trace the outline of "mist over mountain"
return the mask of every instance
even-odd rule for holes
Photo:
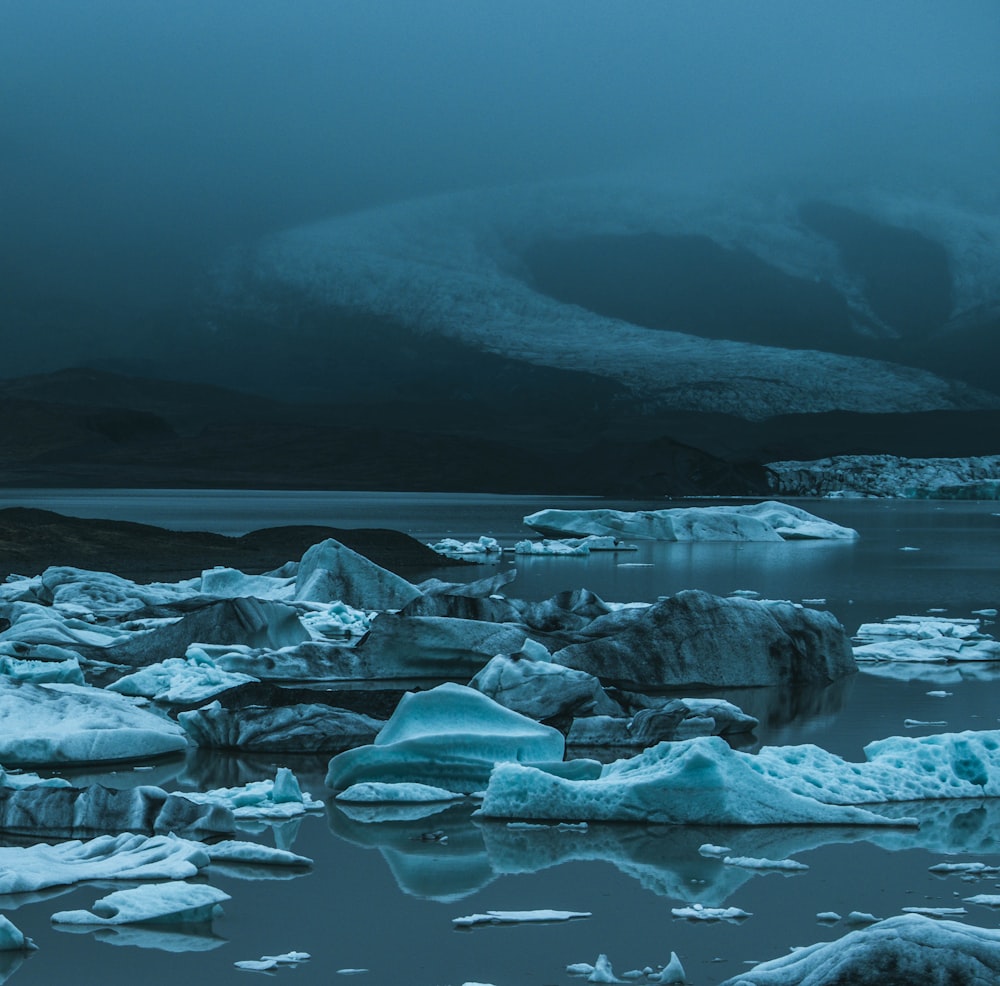
[[[1000,158],[1000,19],[993,4],[739,2],[527,3],[294,2],[106,0],[76,6],[41,0],[4,6],[0,48],[5,124],[0,141],[0,309],[5,341],[2,378],[32,377],[26,392],[59,394],[37,377],[79,367],[100,370],[102,385],[87,396],[98,415],[138,378],[226,387],[255,398],[257,408],[301,405],[312,423],[433,445],[441,455],[551,458],[554,449],[608,449],[659,441],[718,457],[740,421],[771,424],[775,440],[733,438],[729,451],[759,463],[764,449],[811,430],[816,455],[842,453],[883,435],[883,451],[898,451],[908,426],[873,427],[873,416],[935,415],[933,455],[965,418],[1000,408],[1000,199],[994,178]],[[190,392],[178,386],[167,422],[174,432]],[[131,413],[155,413],[132,397]],[[779,425],[790,414],[813,424]],[[314,483],[350,480],[317,473]]]

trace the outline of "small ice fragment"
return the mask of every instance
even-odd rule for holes
[[[942,698],[949,697],[953,695],[953,693],[948,691],[940,690],[934,690],[926,692],[928,697]]]
[[[262,956],[260,961],[272,961],[278,964],[293,964],[311,959],[311,954],[304,952],[291,951],[277,956]]]
[[[765,858],[745,857],[735,857],[727,856],[722,859],[724,864],[751,869],[765,869],[791,871],[803,871],[809,869],[807,865],[791,859],[773,860]]]
[[[732,852],[731,848],[707,843],[700,846],[698,851],[700,855],[708,857],[723,857]]]
[[[365,968],[344,968],[336,970],[336,974],[341,975],[359,975],[368,973],[369,970]]]
[[[494,910],[452,919],[454,927],[470,927],[483,924],[506,924],[565,921],[588,917],[592,916],[591,912],[579,912],[540,909],[525,911],[504,911]]]
[[[37,948],[32,939],[26,937],[6,916],[0,915],[0,952],[21,951],[33,950]]]
[[[650,982],[660,984],[682,984],[687,982],[685,970],[675,952],[672,951],[667,966],[658,974],[648,977]]]
[[[817,921],[824,924],[833,924],[838,922],[842,919],[839,913],[831,911],[826,912],[819,912],[816,916]]]
[[[235,967],[245,971],[267,971],[277,968],[277,963],[273,961],[253,960],[241,960],[233,963]]]
[[[878,923],[879,919],[869,912],[851,911],[845,920],[849,924],[861,925]]]
[[[947,721],[927,721],[911,719],[905,719],[903,725],[909,728],[931,726],[942,726],[947,725]]]
[[[989,608],[972,611],[974,616],[975,615],[991,618],[994,618],[998,616],[998,610],[994,608]]]
[[[807,599],[803,598],[802,601],[803,605],[809,606],[822,605],[826,605],[828,601],[824,598],[817,598]]]
[[[671,909],[672,916],[694,920],[704,920],[715,921],[720,920],[731,921],[740,921],[752,915],[738,907],[718,908],[708,908],[700,904],[695,904],[691,906]]]
[[[969,862],[967,863],[939,863],[929,867],[929,871],[933,873],[949,874],[953,873],[977,875],[992,875],[1000,872],[1000,866],[994,866],[979,862]]]
[[[902,912],[907,913],[914,913],[930,917],[944,917],[961,916],[968,913],[966,909],[961,907],[950,908],[946,907],[937,908],[927,907],[912,906],[901,908]]]
[[[992,907],[1000,907],[1000,895],[990,894],[980,894],[970,897],[962,898],[965,902]]]
[[[920,549],[916,547],[908,546],[904,546],[899,549],[900,551],[911,552],[919,551]]]
[[[598,983],[619,983],[620,981],[614,974],[611,964],[606,954],[601,953],[596,960],[593,970],[588,977],[587,981]]]

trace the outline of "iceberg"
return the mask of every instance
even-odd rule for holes
[[[3,654],[0,658],[0,675],[18,681],[26,681],[36,684],[57,682],[81,685],[85,683],[79,660],[75,657],[60,661],[40,660],[25,660]]]
[[[125,833],[117,836],[101,836],[86,842],[76,840],[53,845],[41,843],[28,847],[0,847],[0,894],[23,893],[87,881],[120,880],[184,880],[194,876],[211,862],[204,845],[169,835],[147,837]]]
[[[363,782],[418,782],[465,795],[483,788],[495,763],[502,761],[546,763],[561,770],[565,744],[561,733],[501,706],[476,690],[450,682],[426,691],[404,694],[392,716],[372,745],[346,751],[331,759],[326,779],[327,786],[339,791]]]
[[[865,623],[860,626],[855,636],[856,645],[853,649],[855,660],[864,663],[891,662],[930,662],[943,663],[1000,661],[1000,643],[990,635],[982,632],[980,620],[948,619],[937,616],[903,616],[894,617],[881,623]]]
[[[554,664],[544,646],[527,639],[522,649],[514,654],[498,654],[470,680],[469,686],[488,696],[500,705],[536,720],[571,714],[585,715],[597,711],[622,714],[620,707],[606,694],[598,679],[590,674]]]
[[[125,697],[90,687],[59,683],[35,685],[0,677],[0,718],[7,724],[0,737],[0,762],[8,764],[43,764],[106,761],[142,760],[184,750],[188,745],[183,730],[174,722],[137,707]]]
[[[158,787],[145,785],[119,791],[99,784],[76,788],[60,778],[35,784],[10,787],[0,784],[0,831],[36,836],[70,837],[88,833],[124,832],[154,834],[212,835],[233,832],[235,825],[232,813],[220,806],[198,805],[176,793],[168,793]]]
[[[591,535],[666,541],[777,541],[797,539],[853,540],[857,538],[857,532],[820,518],[801,509],[775,501],[766,501],[753,505],[670,508],[661,510],[629,512],[609,509],[579,510],[546,509],[524,517],[524,523],[544,535],[585,537]]]
[[[190,884],[184,881],[175,881],[164,884],[143,885],[130,889],[114,892],[95,902],[91,911],[84,910],[62,911],[53,914],[51,919],[55,924],[106,925],[162,923],[176,924],[208,922],[222,913],[220,902],[231,899],[230,895],[216,888],[203,884]]]
[[[824,791],[800,793],[787,778],[798,780],[801,776],[794,763],[794,747],[789,750],[786,771],[765,772],[756,756],[735,751],[720,737],[702,737],[677,743],[661,743],[633,757],[603,766],[598,778],[568,779],[522,764],[500,763],[493,769],[479,814],[485,817],[601,821],[629,821],[661,824],[752,825],[822,824],[837,825],[915,825],[914,819],[893,819],[859,808],[820,800]],[[806,790],[807,782],[797,786]]]
[[[302,791],[292,771],[286,767],[278,767],[274,781],[266,780],[251,782],[240,787],[215,789],[207,792],[177,792],[180,796],[197,804],[216,805],[230,809],[236,819],[266,819],[279,820],[294,817],[310,811],[322,810],[323,803],[313,799],[309,793]]]
[[[170,658],[125,676],[106,686],[106,690],[129,696],[149,698],[161,703],[181,705],[196,704],[238,685],[259,680],[251,675],[221,670],[201,649],[193,647],[188,649],[184,658]]]
[[[615,537],[608,535],[590,535],[582,538],[544,539],[540,541],[522,540],[515,543],[514,554],[522,555],[586,557],[593,551],[634,551],[638,549],[634,546],[624,544]]]
[[[191,740],[199,747],[284,752],[333,752],[371,742],[385,723],[365,714],[322,704],[304,703],[275,707],[261,705],[230,709],[222,707],[218,701],[207,706],[178,714],[178,721]]]
[[[785,956],[756,965],[724,982],[722,986],[831,986],[845,982],[855,986],[885,986],[889,983],[960,983],[964,986],[991,986],[1000,980],[1000,931],[974,927],[961,923],[911,913],[890,918],[849,933],[836,941],[819,943],[798,949]]]
[[[353,607],[380,610],[399,609],[420,595],[420,589],[333,539],[328,539],[309,548],[299,563],[296,579],[295,601],[331,602],[339,601]]]
[[[445,538],[435,543],[429,543],[428,547],[435,551],[448,557],[457,557],[498,554],[502,553],[502,548],[495,538],[484,535],[473,541],[463,542],[454,538]]]
[[[811,681],[832,681],[858,670],[845,630],[832,614],[786,602],[715,596],[699,590],[685,590],[645,608],[622,609],[589,622],[575,642],[553,653],[552,662],[594,675],[604,682],[631,684],[640,690],[658,687],[789,685]]]
[[[474,914],[451,919],[454,927],[465,928],[482,925],[514,924],[529,923],[550,923],[574,920],[593,916],[590,912],[580,912],[545,909],[536,909],[524,911],[513,911],[491,910],[484,913]]]
[[[734,751],[718,737],[703,737],[677,743],[662,743],[635,756],[603,767],[599,779],[576,780],[554,777],[525,765],[501,764],[494,769],[479,813],[491,817],[750,825],[773,824],[916,824],[912,818],[891,818],[865,811],[855,806],[938,799],[1000,797],[1000,731],[969,731],[921,737],[890,737],[865,746],[866,762],[852,764],[815,746],[765,747],[757,755]]]
[[[0,952],[8,952],[29,951],[38,948],[31,939],[24,936],[22,932],[4,915],[0,915]]]

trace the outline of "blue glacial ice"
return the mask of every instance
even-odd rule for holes
[[[91,911],[83,910],[62,911],[52,914],[52,921],[59,924],[104,925],[159,923],[179,924],[208,922],[222,913],[221,902],[231,899],[230,895],[206,884],[190,884],[184,881],[172,881],[167,883],[146,884],[112,893],[95,902]]]

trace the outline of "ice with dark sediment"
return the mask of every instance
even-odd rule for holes
[[[887,983],[960,983],[964,986],[994,986],[1000,979],[1000,931],[915,913],[909,913],[879,921],[831,942],[822,942],[799,948],[784,956],[754,965],[724,982],[722,986],[831,986],[849,982],[854,986],[883,986]]]

